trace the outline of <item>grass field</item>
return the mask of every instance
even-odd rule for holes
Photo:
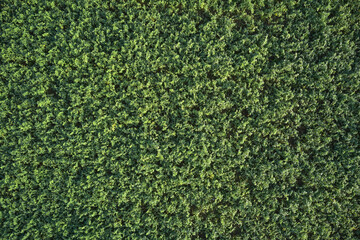
[[[0,0],[0,239],[321,239],[360,239],[360,1],[324,0],[221,0],[179,0],[175,1],[115,0]]]

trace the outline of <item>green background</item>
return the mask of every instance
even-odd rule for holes
[[[359,141],[360,99],[360,1],[311,0],[184,1],[113,1],[86,0],[72,1],[0,0],[0,239],[15,239],[360,239],[360,145]]]

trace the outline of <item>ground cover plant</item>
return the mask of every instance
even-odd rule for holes
[[[360,239],[360,193],[359,162],[360,74],[360,1],[334,0],[247,0],[241,1],[199,0],[155,1],[133,0],[51,0],[0,0],[0,239],[13,239]]]

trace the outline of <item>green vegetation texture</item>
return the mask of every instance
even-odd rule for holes
[[[243,0],[180,0],[176,1],[106,0],[0,0],[0,239],[8,240],[17,239],[360,239],[360,23],[360,0]]]

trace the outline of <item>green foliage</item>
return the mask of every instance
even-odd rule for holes
[[[0,8],[0,239],[360,239],[360,165],[360,105],[360,5],[358,1],[324,0],[287,1],[269,0],[226,1],[194,0],[163,1],[151,0],[108,1],[94,0],[1,0]]]

